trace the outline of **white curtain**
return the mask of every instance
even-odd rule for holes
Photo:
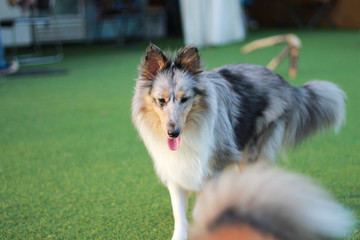
[[[180,0],[180,5],[185,44],[193,44],[198,47],[211,46],[218,46],[243,40],[245,37],[246,33],[243,10],[239,0]]]

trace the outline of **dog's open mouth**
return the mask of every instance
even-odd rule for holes
[[[167,137],[167,142],[170,150],[174,151],[178,149],[180,145],[180,136],[176,138],[173,138]]]

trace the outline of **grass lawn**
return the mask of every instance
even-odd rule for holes
[[[130,104],[139,62],[148,43],[142,42],[130,46],[118,47],[113,44],[97,46],[65,46],[65,58],[61,63],[50,65],[45,68],[65,68],[70,71],[66,75],[19,77],[0,78],[0,239],[170,239],[173,227],[173,220],[168,192],[155,175],[152,162],[131,123]],[[331,130],[317,135],[294,150],[287,151],[287,161],[279,161],[286,168],[310,176],[332,192],[338,200],[351,209],[360,218],[360,44],[360,33],[356,31],[311,31],[307,32],[296,32],[303,42],[299,65],[299,76],[294,80],[289,80],[296,86],[312,79],[325,79],[339,84],[348,95],[346,124],[336,136]],[[238,62],[246,62],[265,65],[281,50],[282,45],[256,51],[247,55],[241,55],[240,48],[244,43],[224,47],[203,49],[201,53],[207,68]],[[173,49],[182,46],[181,39],[168,39],[153,42],[161,47]],[[261,31],[251,33],[247,41],[279,33],[275,31]],[[283,63],[276,71],[287,78],[287,63]],[[360,225],[355,230],[353,239],[360,239]]]

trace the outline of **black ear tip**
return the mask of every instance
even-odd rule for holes
[[[149,45],[146,50],[145,58],[147,58],[144,60],[148,60],[147,57],[148,55],[156,53],[154,54],[162,54],[162,53],[161,49],[151,42],[150,41]]]
[[[146,51],[148,52],[152,50],[158,49],[156,45],[151,42],[150,42],[148,46]]]
[[[156,45],[151,42],[150,43],[148,47],[148,49],[156,50],[160,51],[161,49]]]
[[[183,52],[193,52],[197,54],[199,53],[199,52],[198,48],[194,45],[192,44],[190,44],[186,46],[183,50]]]

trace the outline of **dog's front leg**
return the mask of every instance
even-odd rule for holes
[[[175,183],[168,183],[168,189],[170,194],[173,212],[174,220],[174,232],[172,238],[172,240],[186,240],[187,238],[188,223],[186,215],[187,205],[187,198],[186,191]]]

